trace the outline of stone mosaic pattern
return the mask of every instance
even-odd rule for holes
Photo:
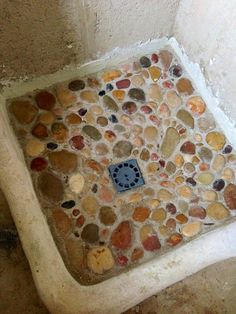
[[[98,73],[59,84],[42,91],[37,90],[23,97],[8,101],[9,113],[14,129],[25,154],[25,159],[32,177],[36,192],[60,250],[71,272],[84,284],[91,284],[105,279],[127,268],[141,263],[191,239],[203,232],[207,231],[235,215],[236,203],[236,189],[235,178],[236,156],[231,146],[207,109],[206,105],[180,63],[170,50],[162,50],[149,55],[129,60],[125,63]],[[145,181],[145,185],[121,193],[117,192],[109,175],[108,166],[124,161],[136,159]]]

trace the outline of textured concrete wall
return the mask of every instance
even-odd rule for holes
[[[54,72],[71,63],[82,63],[97,56],[99,52],[104,53],[118,46],[123,47],[128,46],[138,41],[144,41],[166,35],[171,35],[179,0],[170,0],[166,1],[160,0],[78,0],[37,0],[33,1],[25,0],[1,0],[0,5],[0,79],[18,78],[26,76],[37,76]]]
[[[209,0],[181,0],[174,29],[174,35],[184,48],[190,59],[198,63],[202,66],[205,75],[215,94],[220,100],[220,106],[231,119],[236,122],[236,53],[236,4],[235,0],[219,0],[215,1]]]

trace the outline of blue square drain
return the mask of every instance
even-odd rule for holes
[[[145,184],[145,182],[142,176],[140,169],[136,160],[132,159],[133,160],[128,160],[117,164],[111,165],[109,167],[109,172],[112,179],[117,192],[121,192],[125,191],[141,186]]]

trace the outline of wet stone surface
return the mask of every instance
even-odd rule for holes
[[[69,81],[51,86],[43,90],[36,90],[22,97],[8,101],[8,110],[10,119],[24,154],[41,207],[52,229],[53,235],[73,275],[83,284],[93,284],[117,274],[133,265],[142,263],[207,231],[236,215],[236,184],[235,180],[236,160],[235,151],[208,110],[207,106],[180,62],[172,52],[164,49],[128,61],[89,76],[73,78]],[[118,193],[108,170],[109,166],[126,162],[131,159],[136,160],[145,184]]]

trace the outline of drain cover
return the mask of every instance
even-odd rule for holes
[[[127,161],[109,166],[109,172],[114,184],[117,191],[120,192],[128,190],[145,184],[145,183],[138,165],[136,160],[132,159]]]

